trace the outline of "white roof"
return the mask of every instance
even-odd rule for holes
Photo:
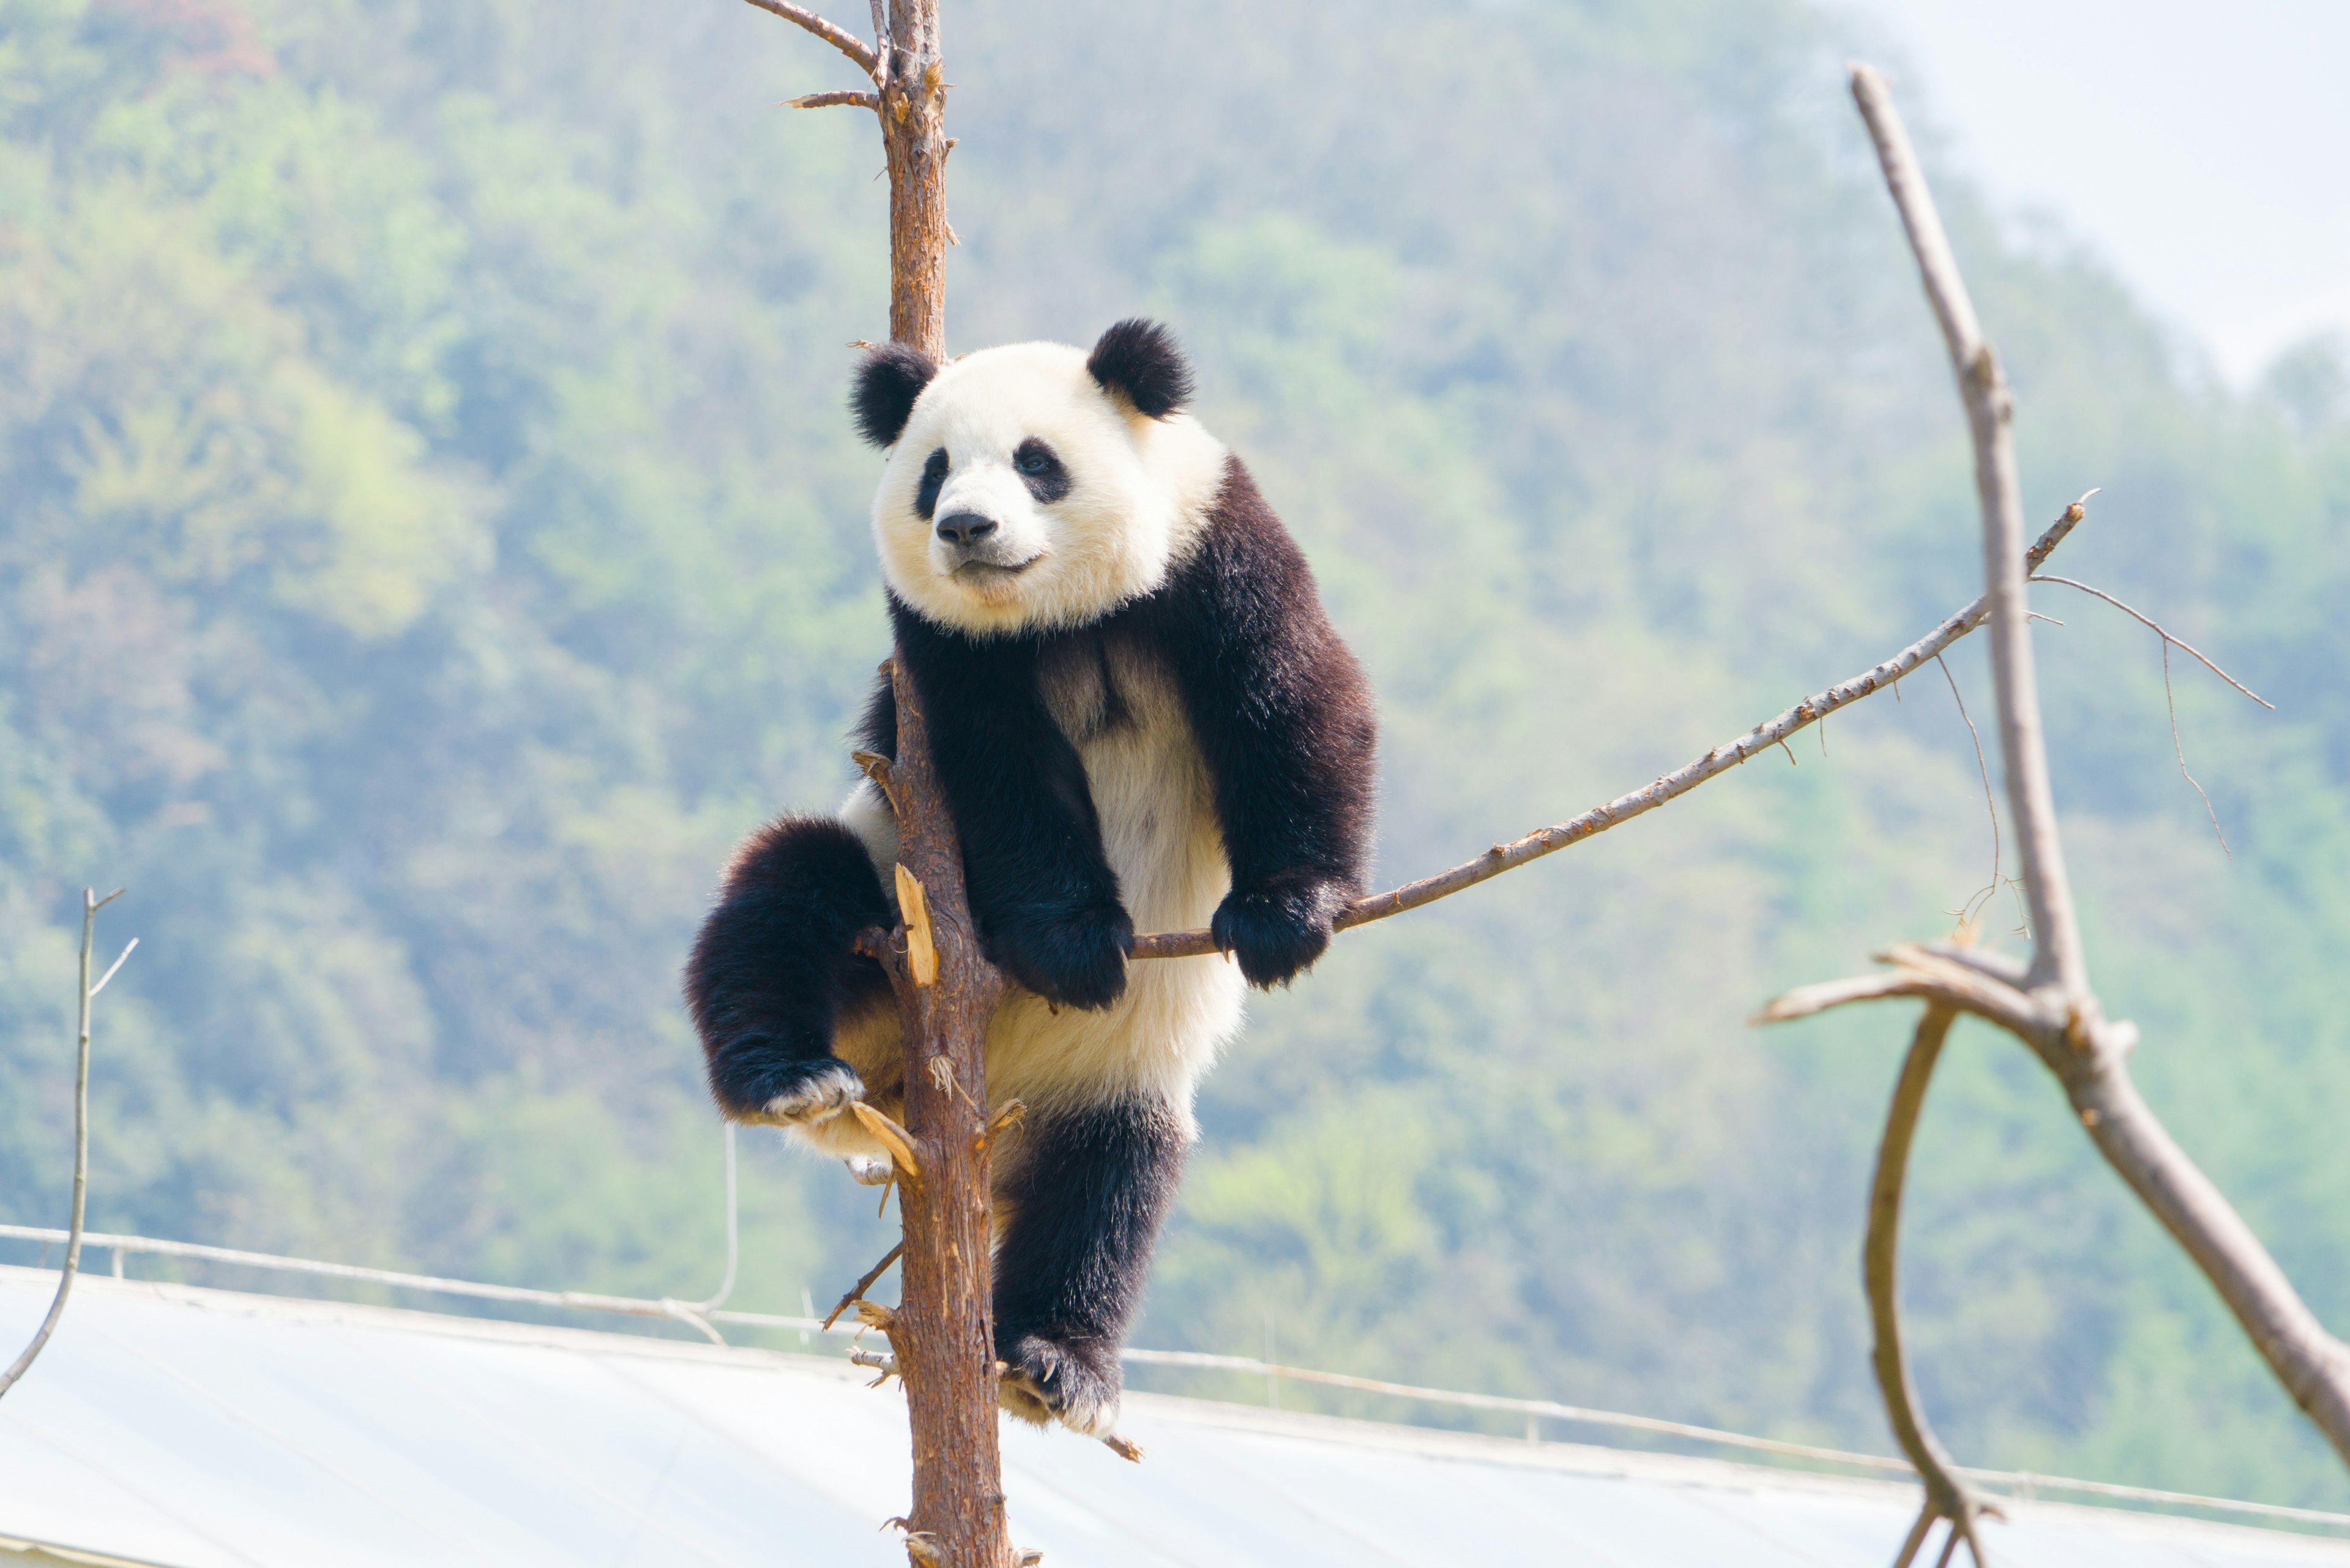
[[[905,1553],[880,1521],[907,1511],[903,1399],[840,1360],[90,1277],[79,1282],[56,1339],[0,1408],[0,1561],[37,1542],[68,1549],[71,1561],[216,1568],[341,1568],[344,1564],[899,1566]],[[1015,1541],[1045,1551],[1048,1568],[1533,1563],[1638,1568],[1880,1568],[1891,1559],[1917,1506],[1914,1487],[1563,1444],[1533,1444],[1133,1394],[1121,1428],[1149,1451],[1139,1467],[1069,1435],[1006,1426],[1005,1476]],[[2248,1568],[2350,1562],[2350,1542],[2054,1504],[2017,1504],[1989,1542],[2003,1568]],[[23,1343],[45,1309],[54,1273],[0,1268],[0,1348]]]

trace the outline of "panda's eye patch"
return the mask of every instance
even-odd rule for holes
[[[938,497],[949,474],[950,462],[947,451],[942,447],[931,452],[926,462],[918,490],[915,504],[918,514],[927,521],[933,516]]]
[[[1014,453],[1013,463],[1034,498],[1041,504],[1049,504],[1064,497],[1071,487],[1071,479],[1058,457],[1045,442],[1032,436],[1023,441]]]

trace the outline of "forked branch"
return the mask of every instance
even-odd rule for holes
[[[1853,94],[1872,136],[1952,360],[1972,436],[1981,510],[2002,749],[2036,948],[2028,969],[1950,947],[1898,947],[1884,955],[1891,972],[1800,989],[1766,1006],[1762,1020],[1795,1018],[1856,1001],[1898,995],[1921,997],[1937,1008],[1974,1012],[2007,1029],[2033,1051],[2063,1085],[2074,1113],[2109,1163],[2210,1279],[2282,1384],[2350,1462],[2350,1350],[2325,1331],[2228,1200],[2173,1140],[2136,1091],[2126,1066],[2138,1034],[2132,1024],[2105,1019],[2087,978],[2057,836],[2031,656],[2008,389],[1978,324],[1908,140],[1881,78],[1866,67],[1852,67]],[[1903,1558],[1914,1553],[1936,1509],[1930,1478],[1928,1511]]]

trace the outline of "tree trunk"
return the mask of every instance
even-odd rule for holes
[[[890,188],[891,337],[941,362],[944,359],[944,252],[949,240],[944,171],[949,144],[943,128],[945,91],[937,0],[897,0],[890,7],[889,51],[879,110],[886,148]]]
[[[992,1305],[990,1164],[985,1070],[985,1032],[1003,983],[980,950],[966,901],[958,837],[928,753],[924,716],[902,659],[892,663],[898,717],[898,755],[889,771],[899,828],[900,889],[910,950],[927,942],[935,955],[934,969],[913,951],[893,966],[905,1050],[906,1114],[920,1174],[899,1187],[905,1243],[900,1304],[889,1336],[909,1405],[913,1465],[909,1552],[917,1564],[998,1568],[1013,1562],[1002,1491]]]
[[[913,1563],[951,1568],[1009,1568],[1014,1561],[1002,1489],[992,1298],[992,1244],[985,1037],[1003,982],[980,950],[967,904],[958,836],[928,753],[924,716],[902,658],[891,663],[898,719],[897,757],[889,771],[899,830],[900,895],[910,947],[928,941],[936,961],[893,964],[905,1050],[906,1116],[920,1173],[899,1188],[905,1242],[900,1303],[890,1339],[909,1406],[913,1469],[908,1546]],[[945,206],[944,84],[937,0],[897,0],[890,7],[888,52],[879,98],[890,181],[891,338],[943,362]]]

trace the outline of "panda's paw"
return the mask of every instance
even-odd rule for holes
[[[1094,1337],[1057,1339],[1030,1333],[998,1346],[1003,1367],[999,1382],[999,1403],[1012,1415],[1042,1427],[1056,1422],[1086,1437],[1107,1437],[1115,1430],[1123,1387],[1115,1346],[1107,1340]]]
[[[1024,986],[1055,1004],[1086,1009],[1105,1009],[1118,1001],[1126,989],[1128,958],[1135,941],[1131,919],[1121,906],[1113,903],[1064,916],[1023,919],[997,936],[991,957]]]
[[[847,1109],[849,1104],[863,1097],[864,1086],[858,1075],[843,1061],[827,1057],[793,1064],[791,1068],[776,1075],[756,1119],[771,1125],[801,1126],[825,1119]]]
[[[1329,883],[1315,880],[1232,890],[1212,917],[1211,934],[1218,949],[1233,954],[1247,981],[1262,989],[1285,983],[1319,959],[1333,935],[1332,917],[1342,897]]]

